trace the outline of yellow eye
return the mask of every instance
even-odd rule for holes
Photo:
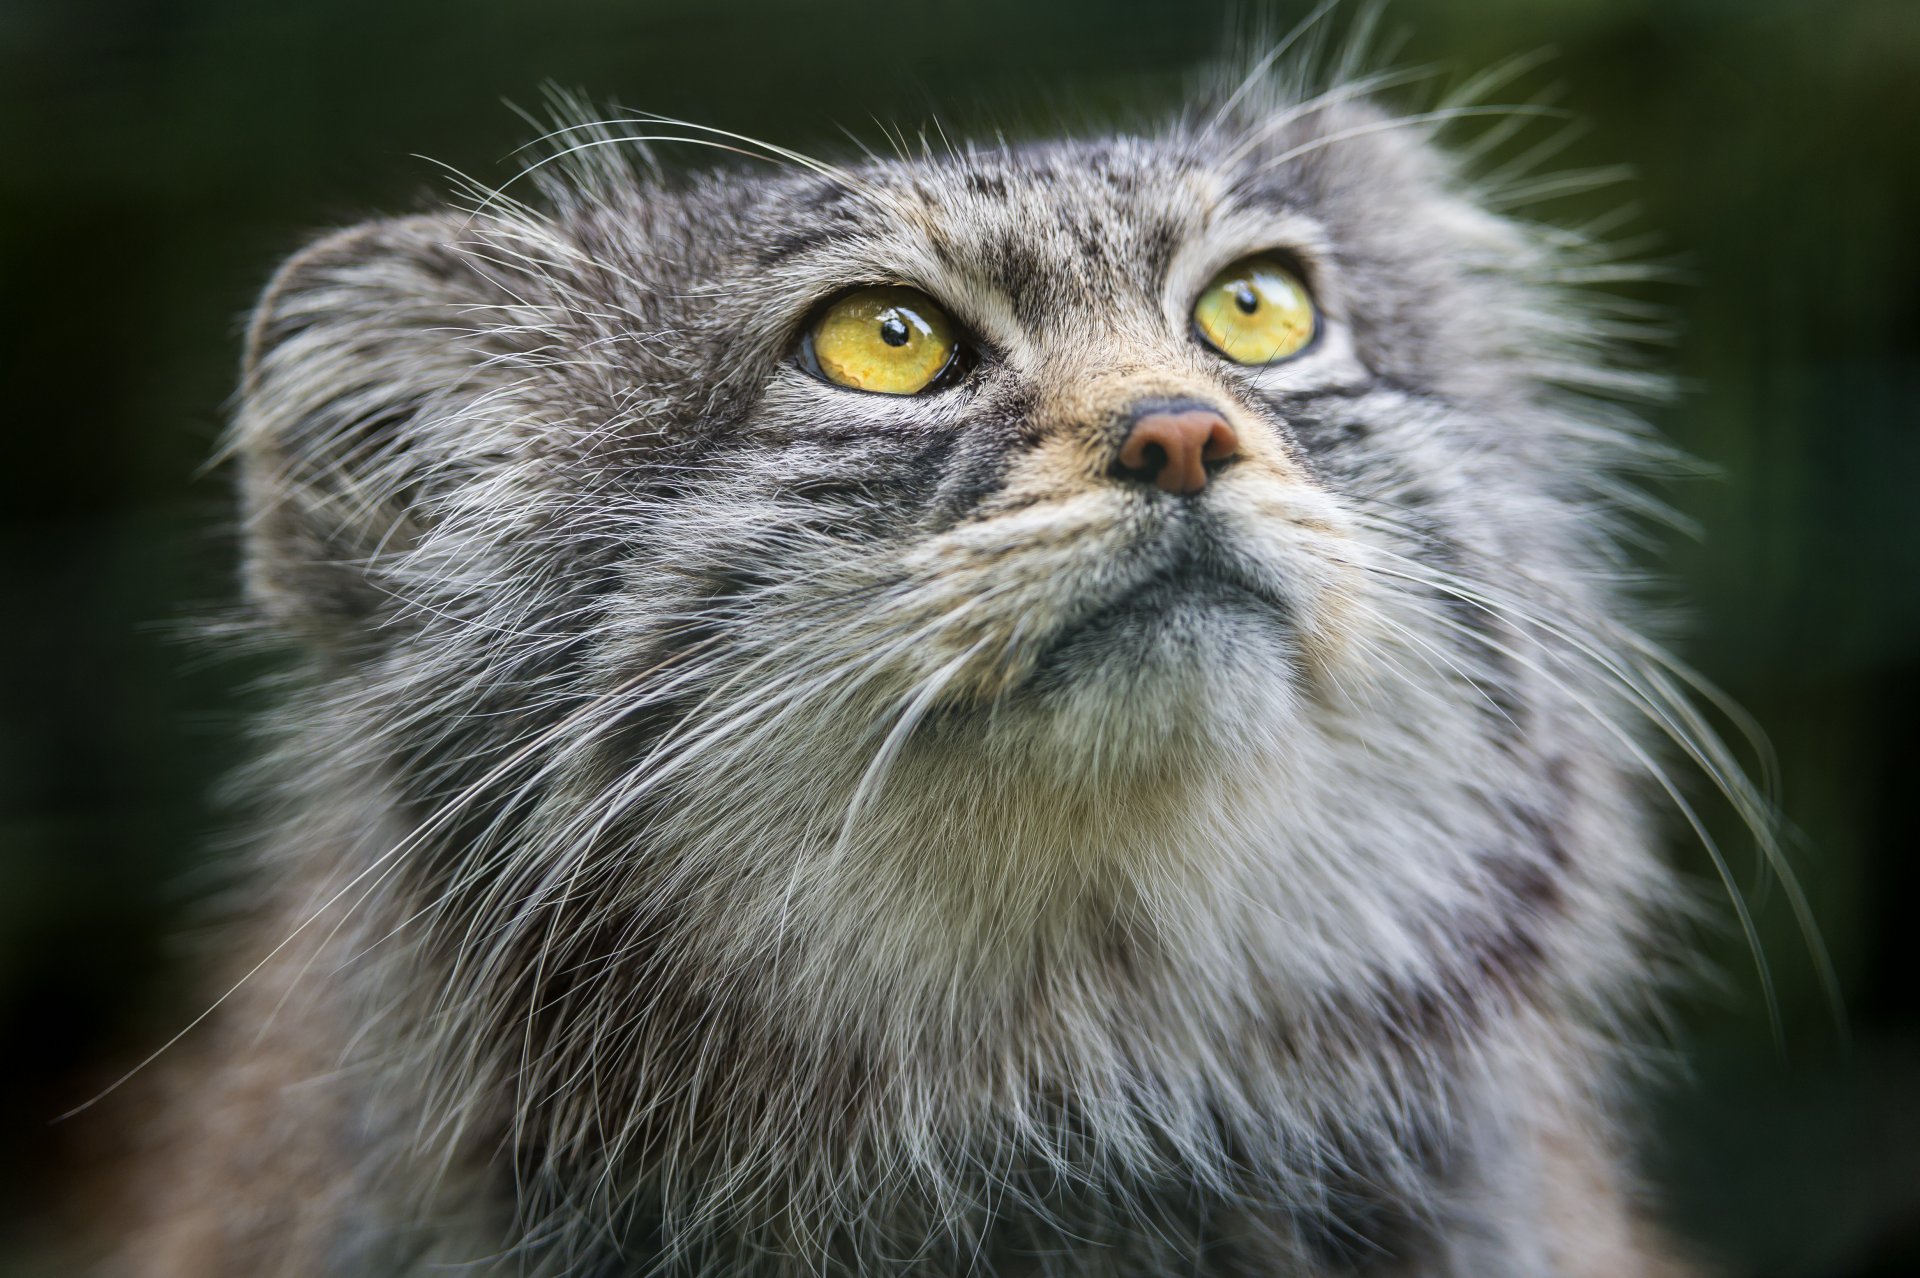
[[[911,395],[928,388],[953,361],[957,348],[953,325],[944,312],[924,294],[908,288],[878,287],[854,292],[829,305],[812,327],[807,344],[812,362],[825,380],[854,389],[886,394]]]
[[[1311,343],[1318,328],[1317,312],[1305,287],[1296,274],[1272,255],[1256,255],[1234,263],[1214,277],[1196,301],[1192,319],[1205,342],[1229,359],[1244,365],[1271,364],[1298,354]]]

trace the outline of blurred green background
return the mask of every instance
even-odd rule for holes
[[[316,230],[427,199],[445,183],[432,159],[499,182],[529,130],[501,101],[535,105],[547,80],[633,105],[828,152],[937,113],[967,130],[1087,129],[1167,107],[1238,19],[1216,2],[797,4],[760,0],[549,0],[543,2],[0,1],[0,432],[0,1109],[0,1272],[38,1273],[85,1124],[48,1125],[198,1011],[187,921],[220,878],[207,866],[234,823],[212,792],[240,757],[251,667],[181,637],[189,621],[232,597],[226,475],[199,473],[220,428],[245,308],[275,261]],[[1516,93],[1564,84],[1562,101],[1590,125],[1561,158],[1568,165],[1631,162],[1630,184],[1539,211],[1571,222],[1634,201],[1629,229],[1658,233],[1648,249],[1686,277],[1654,292],[1681,323],[1671,361],[1691,393],[1656,416],[1671,438],[1724,473],[1669,494],[1707,533],[1664,556],[1694,619],[1684,652],[1756,714],[1778,747],[1796,862],[1838,967],[1852,1029],[1836,1031],[1780,892],[1760,906],[1786,1031],[1777,1045],[1735,933],[1700,942],[1725,979],[1699,988],[1676,1013],[1673,1043],[1691,1064],[1648,1100],[1657,1176],[1678,1226],[1735,1274],[1867,1277],[1920,1274],[1920,1000],[1915,997],[1915,735],[1920,719],[1920,304],[1920,4],[1907,0],[1397,0],[1383,29],[1406,35],[1398,61],[1440,66],[1443,85],[1509,55],[1550,46],[1556,55]],[[1268,21],[1283,28],[1305,7],[1275,4]],[[1700,856],[1676,836],[1676,856],[1701,876]]]

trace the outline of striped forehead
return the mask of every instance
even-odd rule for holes
[[[977,172],[962,176],[963,198],[945,204],[945,215],[935,218],[932,248],[948,266],[977,270],[1010,301],[1017,319],[1033,328],[1071,305],[1115,306],[1155,299],[1177,246],[1196,229],[1197,219],[1192,200],[1179,199],[1186,186],[1134,163],[1075,164],[1046,163],[1005,172]],[[923,184],[923,195],[937,199],[943,194],[939,183]]]
[[[872,253],[877,268],[920,262],[928,287],[951,281],[962,293],[983,286],[1004,300],[1019,325],[1040,330],[1070,308],[1153,307],[1176,250],[1204,223],[1207,184],[1191,169],[1137,147],[1129,151],[1106,148],[1017,152],[917,168],[868,170],[858,184],[823,183],[797,204],[812,225],[789,229],[780,248],[801,253],[830,246],[842,260]]]

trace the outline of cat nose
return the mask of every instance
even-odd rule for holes
[[[1117,455],[1115,473],[1122,477],[1155,484],[1160,490],[1177,495],[1192,495],[1204,489],[1210,469],[1237,456],[1240,441],[1221,412],[1195,401],[1157,402],[1137,406],[1128,425],[1128,432]]]

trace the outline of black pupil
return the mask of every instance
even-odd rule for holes
[[[909,341],[910,333],[908,326],[898,315],[889,314],[881,322],[879,331],[882,340],[890,346],[897,347],[903,346]]]
[[[1259,300],[1257,295],[1248,283],[1244,282],[1237,283],[1234,298],[1237,307],[1245,314],[1252,315],[1258,307]]]

